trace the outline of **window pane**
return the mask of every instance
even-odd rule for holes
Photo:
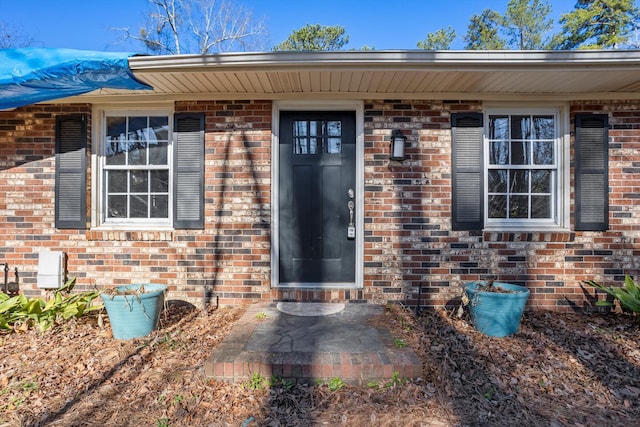
[[[150,213],[151,218],[168,218],[168,196],[160,195],[152,195],[152,202],[151,206]]]
[[[533,164],[540,165],[550,165],[554,164],[553,141],[533,141]]]
[[[509,118],[506,116],[490,116],[489,131],[489,139],[509,139]]]
[[[164,165],[168,164],[168,117],[149,117],[149,126],[144,131],[144,136],[146,140],[146,145],[149,149],[149,163],[155,165]]]
[[[507,170],[489,170],[488,177],[488,191],[491,193],[506,193],[508,188],[507,179]]]
[[[149,117],[148,139],[151,146],[154,141],[168,140],[168,117]]]
[[[511,125],[511,139],[529,139],[531,136],[530,127],[531,129],[531,118],[528,116],[512,116]]]
[[[510,193],[529,193],[529,171],[521,170],[512,170],[510,174]]]
[[[125,153],[127,148],[126,135],[126,117],[107,117],[107,132],[104,152],[106,157],[105,161],[107,165],[124,165],[126,162],[126,157]]]
[[[503,165],[508,164],[509,160],[509,145],[507,141],[494,141],[490,143],[489,160],[490,164]]]
[[[328,138],[327,149],[328,154],[339,154],[341,151],[341,138]]]
[[[110,193],[127,193],[127,177],[128,175],[126,171],[107,171],[107,191]]]
[[[145,195],[131,195],[130,204],[131,202],[131,213],[130,218],[148,218],[148,204],[147,197],[146,193]]]
[[[547,170],[536,170],[532,172],[532,184],[531,193],[551,193],[551,171]]]
[[[169,172],[165,170],[161,171],[150,171],[151,181],[151,187],[150,192],[169,192]]]
[[[130,191],[138,193],[146,193],[149,191],[148,180],[148,171],[131,171],[130,178]]]
[[[107,199],[107,218],[127,218],[127,195],[110,195]]]
[[[553,116],[535,116],[533,119],[533,132],[532,139],[552,139],[555,137],[554,126],[554,120]]]
[[[489,218],[506,218],[507,208],[506,210],[507,204],[507,200],[506,196],[500,195],[496,195],[492,196],[489,196],[489,203],[488,210],[489,210],[488,214]]]
[[[516,165],[525,165],[530,164],[529,159],[529,150],[530,142],[511,142],[511,164]]]
[[[551,205],[550,196],[540,196],[536,195],[531,197],[532,202],[531,213],[532,218],[540,219],[551,218]]]
[[[158,141],[154,146],[150,146],[149,153],[149,164],[156,165],[168,165],[168,141]]]
[[[515,218],[524,219],[528,218],[528,196],[524,195],[512,195],[509,199],[509,218]]]
[[[309,148],[309,154],[317,154],[318,152],[318,138],[315,138],[311,137],[309,143],[310,141]]]

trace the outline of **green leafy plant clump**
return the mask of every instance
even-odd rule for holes
[[[79,293],[70,293],[76,282],[76,278],[71,278],[60,288],[55,290],[52,298],[48,300],[36,297],[28,298],[23,294],[10,296],[0,291],[0,330],[10,331],[21,330],[25,331],[33,327],[37,328],[40,333],[44,332],[51,328],[56,322],[77,318],[88,312],[101,309],[102,305],[92,306],[92,301],[100,295],[100,291],[91,291]]]
[[[622,309],[633,313],[637,316],[637,320],[640,321],[640,293],[640,285],[639,287],[629,275],[625,277],[624,285],[619,287],[613,286],[605,286],[592,280],[582,281],[586,284],[606,293],[615,299],[613,301],[603,300],[595,302],[597,306],[615,306],[615,301],[618,301]]]

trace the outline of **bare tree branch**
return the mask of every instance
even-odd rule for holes
[[[258,37],[266,33],[261,22],[254,22],[251,13],[235,2],[223,0],[149,0],[150,7],[148,21],[138,34],[133,33],[127,28],[119,29],[125,33],[125,39],[133,40],[142,43],[148,51],[160,54],[198,53],[203,54],[232,50],[245,50],[250,46],[256,46],[265,37]]]

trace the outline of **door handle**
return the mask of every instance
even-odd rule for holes
[[[347,228],[347,238],[350,239],[354,239],[355,237],[356,229],[354,223],[354,207],[355,205],[353,200],[349,200],[347,205],[349,210],[349,224]]]
[[[349,216],[349,226],[353,226],[354,224],[354,204],[353,200],[349,200],[348,202]]]

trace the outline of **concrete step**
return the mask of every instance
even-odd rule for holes
[[[250,306],[233,330],[213,352],[205,362],[205,374],[212,379],[233,382],[246,382],[257,374],[265,378],[278,378],[299,381],[326,381],[337,377],[350,384],[364,385],[372,381],[385,381],[396,377],[405,378],[415,378],[422,375],[422,363],[410,348],[397,348],[389,331],[378,323],[370,321],[383,313],[384,307],[371,304],[346,304],[344,310],[334,314],[322,316],[298,316],[284,313],[278,310],[275,304]]]

